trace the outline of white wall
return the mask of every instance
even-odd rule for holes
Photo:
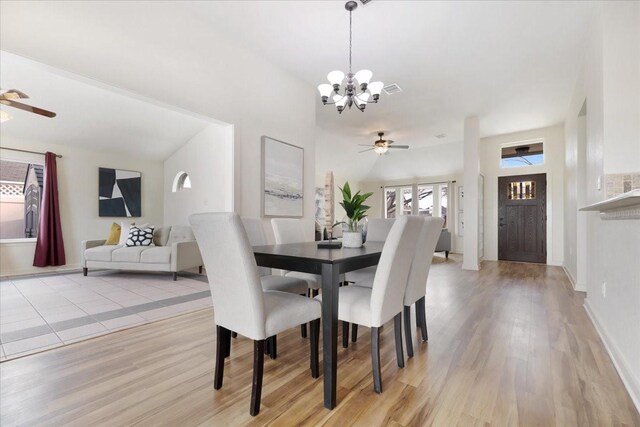
[[[469,270],[479,270],[479,240],[480,236],[479,231],[479,211],[480,159],[479,155],[480,145],[480,126],[478,116],[471,116],[464,119],[464,163],[463,180],[468,184],[464,186],[464,201],[463,199],[464,221],[463,262],[462,268]]]
[[[215,124],[211,124],[191,139],[164,162],[164,225],[188,225],[189,214],[208,211],[233,211],[233,127]],[[192,188],[184,191],[173,192],[173,186],[175,178],[181,172],[186,172],[190,179]]]
[[[639,140],[640,96],[639,86],[640,68],[640,2],[604,2],[599,5],[600,11],[594,24],[583,69],[578,78],[565,123],[567,174],[579,174],[578,151],[578,115],[586,98],[587,110],[585,176],[586,188],[585,203],[590,204],[604,199],[604,188],[598,190],[597,183],[604,173],[640,172]],[[585,305],[605,344],[621,377],[637,407],[640,408],[640,311],[638,307],[640,300],[640,220],[603,221],[597,213],[575,212],[577,202],[573,198],[567,202],[567,222],[580,215],[586,218],[587,252],[585,286],[587,293]],[[606,283],[606,296],[602,291],[602,283]]]
[[[560,124],[555,126],[483,138],[480,143],[480,171],[485,176],[484,205],[484,260],[498,260],[498,177],[505,176],[546,173],[547,180],[547,264],[556,265],[563,265],[564,249],[564,126]],[[505,168],[500,168],[501,147],[505,144],[535,140],[542,139],[544,146],[544,164],[523,167]]]
[[[19,140],[2,134],[2,146],[43,152],[51,151],[64,156],[57,159],[60,212],[67,266],[38,268],[32,266],[35,246],[35,242],[23,243],[0,243],[0,276],[23,274],[80,267],[80,242],[86,239],[106,239],[112,223],[124,220],[140,223],[162,224],[163,216],[163,166],[161,161],[153,161],[137,158],[122,154],[88,150],[58,145],[40,143],[36,141]],[[142,218],[99,218],[98,213],[98,167],[104,167],[140,171],[142,175]],[[0,155],[4,158],[15,160],[39,163],[44,163],[44,156],[5,150],[1,150]]]
[[[2,49],[79,74],[233,125],[234,141],[234,210],[245,216],[260,217],[261,136],[266,135],[304,148],[304,215],[311,223],[313,216],[315,177],[315,122],[316,88],[265,60],[261,55],[239,44],[230,33],[208,38],[205,50],[202,44],[193,42],[193,34],[208,34],[207,30],[213,23],[202,20],[193,20],[190,35],[168,31],[171,22],[160,8],[149,8],[147,3],[133,2],[93,3],[60,6],[56,4],[26,4],[20,13],[29,13],[30,7],[38,8],[39,31],[49,34],[44,38],[32,38],[24,27],[3,21]],[[176,6],[176,16],[186,11]],[[91,43],[86,42],[86,34],[91,34]],[[95,16],[97,20],[87,20],[85,16]],[[139,16],[147,17],[141,26]],[[42,15],[46,7],[46,20]]]

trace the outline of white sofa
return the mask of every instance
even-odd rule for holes
[[[173,280],[177,280],[177,272],[197,267],[202,274],[203,261],[197,244],[191,228],[187,226],[168,226],[157,228],[154,232],[154,246],[140,246],[128,247],[124,245],[105,245],[105,240],[86,240],[82,242],[81,259],[83,270],[83,276],[87,275],[89,268],[129,270],[142,271],[164,271],[173,273]]]

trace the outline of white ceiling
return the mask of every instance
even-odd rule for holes
[[[317,107],[317,125],[349,135],[375,135],[378,130],[387,130],[395,141],[416,146],[444,142],[433,137],[442,133],[448,134],[444,141],[460,141],[463,136],[463,118],[473,114],[480,116],[482,136],[500,134],[556,124],[563,121],[584,52],[590,19],[596,8],[595,2],[450,2],[392,1],[375,0],[353,12],[353,68],[371,68],[375,80],[398,84],[405,92],[389,96],[383,94],[378,105],[369,105],[365,114],[354,109],[339,116],[333,106]],[[190,5],[202,19],[208,20],[217,31],[229,34],[314,86],[326,82],[326,74],[335,69],[348,70],[348,15],[343,6],[346,1],[243,1],[239,2],[207,2]]]
[[[1,135],[47,143],[77,146],[85,148],[121,152],[140,157],[164,160],[196,134],[213,122],[166,107],[132,94],[127,94],[120,90],[1,51],[0,84],[3,89],[19,89],[30,96],[24,103],[53,111],[58,115],[54,118],[48,118],[13,108],[2,106],[3,110],[12,115],[13,119],[2,124]]]
[[[551,125],[563,121],[583,56],[590,20],[597,9],[597,2],[436,2],[375,0],[354,11],[353,69],[370,68],[376,79],[401,85],[405,92],[391,96],[383,95],[379,104],[369,106],[365,113],[354,110],[338,115],[332,107],[317,106],[316,121],[319,127],[349,137],[375,136],[377,130],[384,130],[398,143],[415,147],[462,140],[464,117],[474,114],[480,117],[482,137]],[[139,46],[125,37],[137,31],[152,35],[159,31],[176,34],[176,40],[190,39],[190,44],[179,47],[174,42],[161,51],[166,55],[188,59],[194,54],[210,57],[217,54],[211,50],[212,41],[233,39],[308,83],[310,91],[323,81],[330,70],[347,68],[348,15],[342,1],[135,2],[2,2],[3,39],[54,61],[65,45],[77,45],[79,37],[91,44],[92,36],[100,38],[100,49],[135,51]],[[221,85],[269,85],[256,74],[254,81],[220,82]],[[220,68],[234,58],[219,57]],[[188,75],[188,67],[198,65],[187,60],[184,72]],[[110,34],[111,45],[103,43],[105,34]],[[444,140],[435,139],[434,134],[448,134]],[[164,58],[159,54],[157,66],[162,67]],[[45,44],[40,40],[46,33],[48,39]]]

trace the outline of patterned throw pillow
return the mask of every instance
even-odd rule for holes
[[[154,227],[149,227],[142,229],[135,226],[132,226],[129,231],[129,234],[126,243],[126,247],[141,246],[153,246],[153,237]]]

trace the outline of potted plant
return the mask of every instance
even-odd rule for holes
[[[347,225],[343,232],[342,245],[347,248],[358,248],[362,246],[363,242],[363,238],[362,231],[359,227],[359,223],[366,217],[366,212],[370,207],[363,204],[373,193],[360,194],[360,190],[352,196],[349,184],[346,182],[343,188],[338,187],[342,193],[343,201],[339,203],[344,209],[346,213],[346,219],[340,223]]]

